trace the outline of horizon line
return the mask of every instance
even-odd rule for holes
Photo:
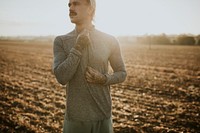
[[[187,33],[179,33],[169,34],[162,32],[164,33],[152,34],[154,33],[150,34],[151,33],[137,34],[138,35],[134,34],[120,35],[113,35],[113,36],[117,37],[121,37],[136,36],[152,36],[163,35],[163,34],[167,36],[173,36],[186,35],[195,36],[199,36],[200,34],[199,32],[199,34]],[[58,35],[54,34],[44,35],[46,34],[42,35],[0,35],[0,39],[2,37],[53,37],[61,35],[62,34],[56,34]]]

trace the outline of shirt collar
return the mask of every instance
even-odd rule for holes
[[[95,29],[95,25],[93,25],[87,28],[89,31],[90,32],[94,31]],[[76,26],[74,30],[76,35],[80,34],[77,32]]]

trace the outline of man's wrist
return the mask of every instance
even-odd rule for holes
[[[102,83],[105,84],[107,80],[107,76],[103,74],[102,77]]]
[[[81,56],[83,54],[81,52],[73,47],[70,51],[72,53],[78,56]]]

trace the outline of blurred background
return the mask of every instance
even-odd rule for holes
[[[199,0],[154,0],[150,1],[144,0],[128,0],[124,1],[108,0],[97,1],[97,7],[95,19],[94,23],[98,29],[117,36],[122,35],[133,35],[156,34],[192,34],[196,35],[200,33],[199,32],[200,26],[199,27],[200,19],[199,14],[200,10],[199,6],[200,2]],[[58,0],[60,1],[52,0],[14,0],[0,0],[0,30],[1,28],[0,35],[3,36],[11,36],[32,35],[36,36],[45,35],[54,35],[65,34],[69,31],[73,29],[74,25],[70,23],[68,15],[68,0]]]
[[[200,131],[200,43],[200,0],[127,0],[123,1],[115,0],[97,0],[97,9],[94,24],[97,29],[117,37],[121,45],[121,49],[128,75],[126,81],[120,84],[110,86],[113,104],[113,124],[115,133],[152,133],[156,132],[171,133],[186,133],[184,132],[196,133]],[[69,21],[68,0],[0,0],[0,132],[7,133],[47,133],[58,133],[62,132],[66,98],[65,86],[61,86],[56,80],[52,72],[53,52],[53,41],[55,36],[67,33],[74,29],[74,25]]]

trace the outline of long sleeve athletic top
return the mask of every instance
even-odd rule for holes
[[[75,45],[76,39],[78,35],[75,30],[65,35],[57,36],[54,41],[54,45],[53,49],[54,57],[53,70],[56,78],[59,83],[66,86],[66,94],[67,98],[66,103],[66,119],[76,121],[93,121],[107,119],[111,117],[112,105],[110,91],[110,85],[113,84],[119,83],[124,81],[126,77],[126,72],[119,45],[118,41],[112,36],[99,31],[94,28],[89,32],[90,37],[91,45],[87,46],[82,53],[72,47]],[[106,75],[107,79],[106,84],[94,84],[86,82],[85,74],[87,65],[91,67]],[[112,74],[108,74],[109,64],[113,70]]]

